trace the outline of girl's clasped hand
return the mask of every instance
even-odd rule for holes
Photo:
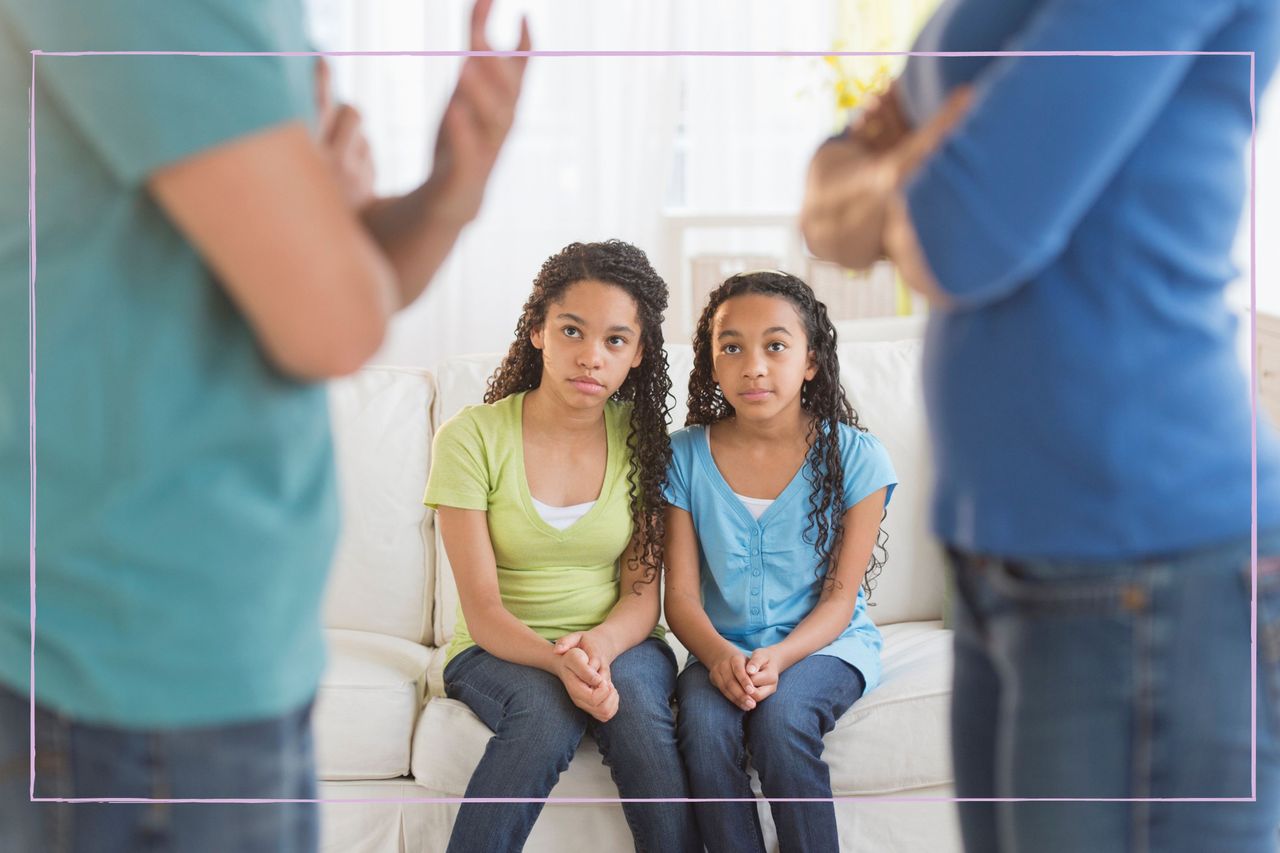
[[[610,677],[610,663],[618,655],[611,645],[596,632],[584,631],[565,635],[556,642],[555,651],[561,658],[562,663],[557,673],[574,704],[601,722],[606,722],[616,714],[619,706],[619,697]]]
[[[745,711],[753,710],[757,704],[773,694],[776,690],[778,682],[778,670],[774,660],[775,653],[766,647],[754,651],[750,657],[737,650],[731,651],[708,663],[710,681],[735,705]]]

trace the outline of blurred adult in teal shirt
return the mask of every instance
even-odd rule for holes
[[[144,835],[167,850],[307,850],[315,845],[314,806],[257,808],[231,819],[199,806],[159,812],[128,806],[33,806],[26,803],[30,748],[35,747],[35,798],[314,798],[308,709],[324,662],[319,607],[339,520],[323,379],[353,371],[379,346],[391,315],[419,295],[480,203],[484,187],[513,119],[525,61],[469,58],[443,119],[431,178],[403,198],[371,199],[357,114],[343,107],[315,126],[315,60],[305,56],[37,56],[34,65],[35,360],[28,359],[27,89],[34,51],[306,52],[309,48],[298,1],[97,4],[0,2],[0,279],[0,661],[0,849],[141,849]],[[473,9],[471,49],[484,51],[488,0]],[[35,376],[35,465],[30,464],[29,371]],[[28,573],[35,553],[36,616],[33,662]],[[35,744],[28,743],[29,696],[35,693]]]

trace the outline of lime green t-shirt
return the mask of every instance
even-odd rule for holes
[[[608,401],[605,410],[608,456],[601,494],[587,513],[569,528],[560,531],[543,520],[533,505],[525,474],[522,434],[522,406],[525,393],[518,393],[493,404],[466,407],[437,430],[424,504],[486,511],[502,600],[507,610],[549,642],[569,633],[593,628],[604,620],[619,599],[618,561],[631,539],[633,529],[628,492],[630,405]],[[474,645],[459,604],[455,629],[445,662]]]

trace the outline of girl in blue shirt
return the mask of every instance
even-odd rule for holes
[[[821,757],[824,736],[847,709],[879,680],[880,635],[866,613],[866,599],[885,560],[880,525],[897,478],[884,447],[862,428],[840,385],[835,332],[824,306],[804,282],[786,273],[767,271],[734,275],[710,295],[695,334],[687,427],[674,435],[667,488],[665,609],[669,625],[692,654],[677,683],[679,742],[694,798],[744,798],[740,803],[698,803],[694,809],[709,850],[765,850],[748,775],[748,752],[768,798],[831,798],[830,772]],[[771,807],[782,851],[839,849],[832,804],[772,802]]]

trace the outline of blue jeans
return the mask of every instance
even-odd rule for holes
[[[952,738],[957,794],[962,797],[1095,798],[1251,798],[1250,542],[1245,541],[1149,561],[1088,563],[1000,560],[951,551],[956,580]],[[959,806],[963,835],[968,851],[1191,853],[1275,853],[1280,822],[1280,560],[1259,558],[1257,706],[1257,803],[969,803]],[[1280,554],[1280,534],[1259,538],[1259,554]]]
[[[753,802],[696,804],[697,820],[708,851],[766,851],[748,772],[748,758],[757,771],[765,798],[832,798],[829,769],[821,757],[824,747],[823,738],[845,711],[864,693],[865,681],[857,668],[831,655],[813,654],[782,672],[776,692],[746,713],[733,704],[711,683],[706,666],[693,660],[679,676],[677,690],[679,743],[695,798],[747,798]],[[781,851],[836,851],[839,847],[833,803],[769,802]]]
[[[546,798],[571,760],[585,732],[591,730],[622,798],[687,798],[687,785],[676,747],[674,715],[670,706],[675,684],[675,657],[665,641],[650,638],[621,654],[611,665],[611,677],[619,695],[619,711],[606,723],[599,723],[572,703],[561,681],[547,672],[496,658],[478,647],[469,647],[449,662],[444,674],[447,696],[464,702],[494,732],[463,796],[470,798]],[[521,850],[544,804],[536,803],[462,804],[448,846],[449,852]],[[694,816],[688,803],[622,803],[637,851],[701,851]]]
[[[316,795],[309,706],[268,720],[212,727],[133,730],[79,723],[36,705],[36,765],[35,794],[36,798],[257,799],[314,799]],[[134,853],[138,851],[185,853],[222,853],[233,850],[251,853],[309,853],[317,848],[317,808],[315,804],[208,804],[32,803],[29,794],[30,754],[29,699],[0,686],[0,850],[51,853]]]

